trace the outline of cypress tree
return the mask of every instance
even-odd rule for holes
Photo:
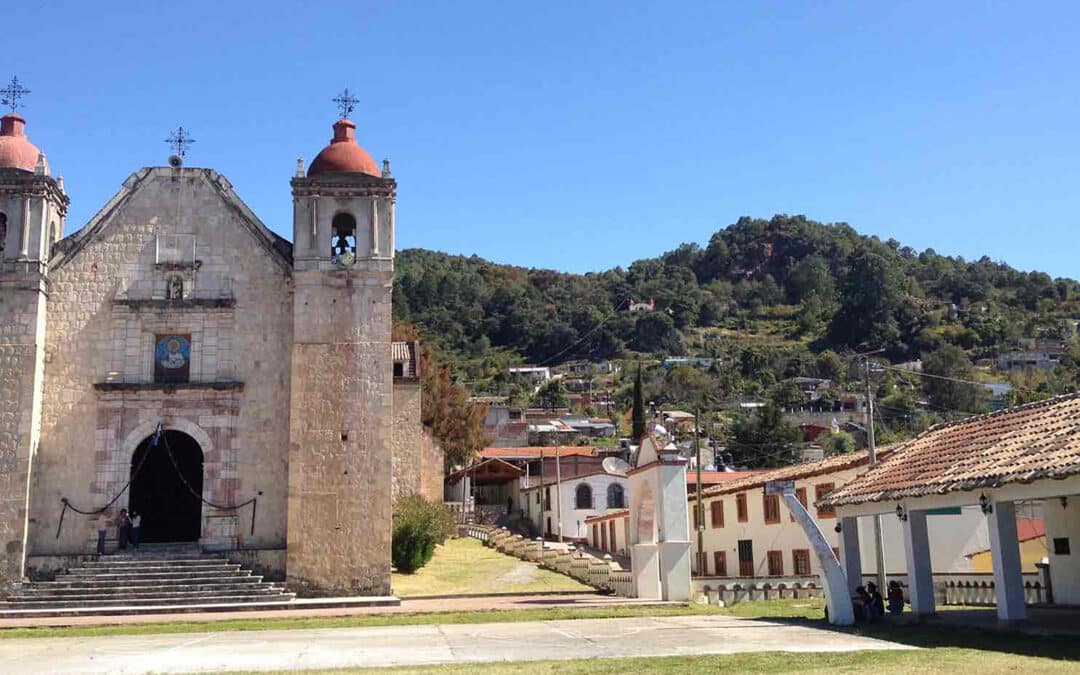
[[[645,412],[643,396],[642,375],[641,365],[639,361],[633,392],[632,423],[632,440],[639,443],[646,434]]]

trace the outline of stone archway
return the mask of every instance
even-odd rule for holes
[[[132,455],[129,512],[142,515],[142,541],[147,543],[199,541],[202,533],[202,500],[204,477],[204,454],[197,441],[189,435],[177,430],[166,430],[160,436],[152,435],[143,440]]]

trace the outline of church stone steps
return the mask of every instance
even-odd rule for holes
[[[114,582],[130,579],[190,579],[202,577],[223,577],[246,576],[251,575],[249,570],[213,569],[186,571],[118,572],[105,572],[101,573],[73,572],[65,576],[65,579],[76,580],[82,580],[93,579]]]
[[[262,577],[257,575],[229,576],[210,577],[150,579],[126,579],[118,582],[112,581],[104,582],[90,578],[83,580],[68,580],[35,582],[32,587],[39,590],[60,589],[96,589],[113,587],[132,588],[166,587],[220,586],[236,584],[246,585],[262,582]]]
[[[9,603],[10,607],[0,606],[0,609],[32,609],[75,608],[114,607],[120,605],[127,607],[152,606],[172,606],[193,605],[213,603],[218,604],[239,604],[275,600],[288,601],[296,597],[291,593],[267,594],[250,594],[221,595],[171,598],[107,598],[95,600],[83,600],[58,602],[52,601],[20,601],[16,603]]]
[[[98,560],[85,562],[57,576],[53,581],[28,582],[0,603],[0,616],[11,616],[23,610],[37,616],[55,609],[56,613],[91,611],[95,608],[106,608],[109,613],[124,613],[126,608],[135,611],[142,607],[235,606],[293,601],[295,595],[220,555],[194,556],[186,550],[176,553],[158,552],[144,558],[130,555],[102,557]]]
[[[19,603],[30,602],[51,602],[61,600],[65,602],[104,601],[126,602],[132,600],[157,599],[163,601],[176,598],[212,598],[230,595],[278,595],[282,593],[282,589],[269,585],[262,587],[254,587],[169,590],[159,590],[149,591],[145,590],[127,591],[112,589],[103,592],[73,593],[44,592],[40,593],[18,593],[11,596],[10,601]]]
[[[202,557],[189,559],[136,557],[128,559],[112,559],[83,561],[79,567],[89,569],[97,569],[110,568],[125,569],[149,566],[165,566],[177,568],[192,566],[198,567],[213,564],[228,564],[229,560],[223,557],[217,558]]]
[[[224,583],[198,584],[153,584],[116,586],[102,585],[80,587],[62,586],[41,587],[37,585],[17,590],[13,595],[29,597],[63,597],[87,594],[105,595],[124,594],[144,594],[164,592],[180,592],[195,591],[224,592],[249,589],[259,590],[272,587],[272,584],[252,578],[252,580],[241,580]]]
[[[77,567],[68,569],[68,575],[78,576],[133,575],[131,576],[154,574],[194,574],[204,572],[227,572],[232,573],[241,571],[241,566],[237,564],[207,564],[209,565],[175,567],[155,564],[155,565],[124,567],[109,566],[97,568]]]

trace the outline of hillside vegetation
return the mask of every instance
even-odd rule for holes
[[[574,274],[496,264],[485,260],[418,249],[403,250],[398,256],[394,292],[394,318],[412,322],[475,393],[514,394],[504,366],[512,362],[554,365],[573,360],[654,359],[682,355],[716,358],[718,363],[706,370],[678,368],[652,373],[648,387],[651,400],[708,404],[741,396],[769,395],[780,404],[798,404],[798,397],[783,381],[794,376],[824,377],[846,386],[854,353],[877,352],[876,358],[893,363],[922,359],[927,372],[964,379],[990,379],[987,366],[998,353],[1018,348],[1025,338],[1062,341],[1068,351],[1057,370],[1012,374],[1012,403],[1076,389],[1075,320],[1080,318],[1080,284],[1071,279],[1054,279],[1042,272],[1024,272],[986,258],[970,261],[859,234],[846,223],[824,224],[799,216],[778,215],[769,220],[744,218],[714,234],[705,246],[685,243],[657,257],[598,273]],[[971,388],[928,385],[924,376],[913,388],[897,385],[912,379],[890,370],[875,380],[882,398],[893,396],[890,407],[906,420],[920,407],[928,413],[977,412],[983,408],[982,394]],[[655,312],[628,312],[630,300],[655,300]],[[621,401],[626,401],[629,379],[613,382]]]

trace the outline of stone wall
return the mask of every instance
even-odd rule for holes
[[[421,492],[423,430],[421,420],[421,386],[418,380],[401,381],[396,378],[393,387],[393,412],[391,438],[392,458],[393,462],[392,495],[395,504],[404,496]]]
[[[6,582],[0,589],[2,596],[7,582],[20,580],[23,576],[28,530],[27,493],[35,450],[38,444],[38,423],[41,405],[40,388],[44,359],[42,336],[45,322],[45,297],[35,273],[27,275],[6,271],[0,266],[0,581]]]
[[[127,484],[133,450],[152,432],[159,420],[197,439],[205,455],[204,497],[229,505],[259,495],[254,536],[250,533],[250,513],[222,513],[204,506],[203,542],[210,546],[285,546],[290,343],[292,328],[292,302],[288,263],[268,245],[268,237],[222,176],[205,169],[146,169],[129,177],[121,191],[84,230],[61,245],[67,252],[51,269],[41,443],[32,491],[31,550],[38,555],[89,552],[96,537],[93,517],[67,513],[59,539],[55,537],[62,496],[86,511],[100,508]],[[164,332],[191,333],[191,380],[203,388],[147,386],[153,382],[154,334]],[[173,266],[158,264],[158,248],[163,236],[178,236],[193,242],[193,261]],[[180,301],[164,301],[166,278],[174,272],[184,277],[184,295]],[[115,503],[114,510],[128,506],[126,493]],[[94,389],[103,383],[126,386]]]
[[[421,495],[432,501],[441,502],[443,498],[445,473],[445,455],[442,449],[427,430],[423,428],[421,442],[420,467],[420,486],[419,491]]]
[[[355,268],[335,270],[298,270],[294,273],[295,311],[291,398],[292,424],[290,429],[287,579],[290,587],[303,594],[387,595],[390,590],[390,546],[392,507],[392,445],[388,421],[393,417],[390,325],[392,261],[361,262]]]

